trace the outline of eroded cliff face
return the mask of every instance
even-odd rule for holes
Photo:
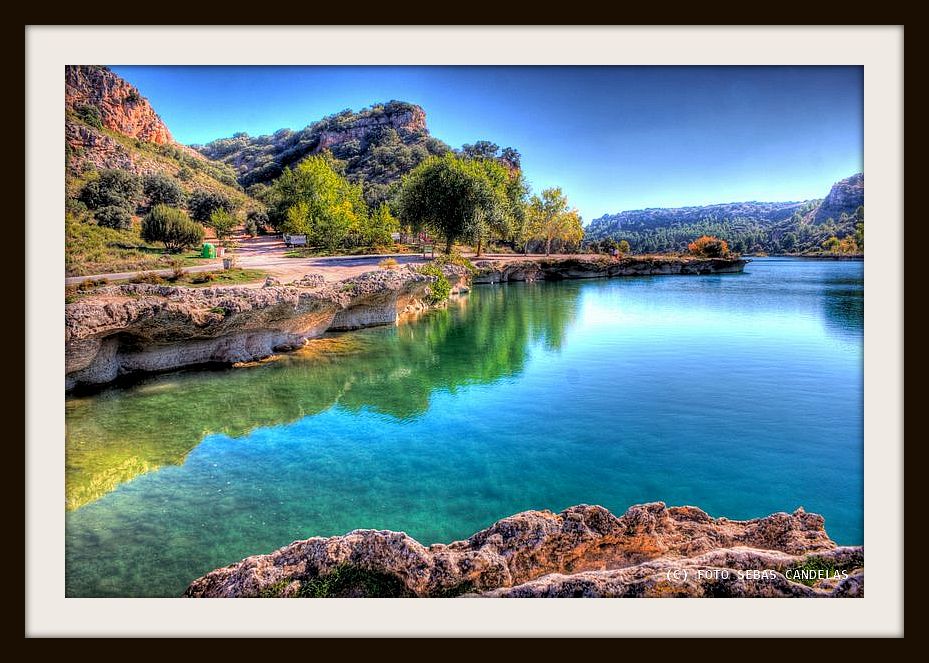
[[[92,106],[98,109],[102,123],[106,128],[143,141],[161,145],[174,142],[167,127],[145,98],[143,98],[137,89],[105,67],[79,65],[65,67],[66,99],[66,107],[76,111],[82,106]]]
[[[632,506],[619,518],[600,506],[578,505],[556,514],[549,511],[528,511],[503,519],[463,541],[425,546],[400,531],[357,530],[342,536],[297,541],[270,554],[253,556],[194,580],[184,594],[189,597],[406,596],[591,597],[740,596],[794,597],[863,596],[863,547],[838,547],[825,533],[823,517],[801,510],[742,522],[712,517],[694,506],[670,507],[660,502]],[[800,582],[800,569],[830,569],[815,581]]]
[[[326,284],[311,275],[284,286],[271,281],[262,288],[230,287],[201,289],[137,284],[105,287],[86,299],[66,305],[65,316],[66,354],[66,382],[68,388],[83,384],[103,384],[128,373],[166,370],[195,364],[244,362],[265,358],[273,354],[294,349],[329,330],[344,330],[398,322],[404,315],[423,310],[430,285],[435,279],[407,267],[394,270],[372,271],[347,280]],[[461,269],[450,265],[446,270],[457,275]]]
[[[515,281],[530,281],[599,278],[645,275],[695,275],[742,272],[748,260],[737,258],[656,257],[640,256],[629,256],[618,259],[604,258],[549,258],[475,261],[474,265],[477,269],[472,282],[481,284]]]
[[[354,140],[366,143],[375,132],[382,128],[392,128],[402,135],[404,135],[427,130],[425,111],[420,107],[411,105],[402,109],[379,115],[361,118],[342,128],[322,131],[320,135],[317,152]]]

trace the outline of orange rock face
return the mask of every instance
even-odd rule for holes
[[[94,106],[99,110],[102,123],[106,128],[143,141],[161,145],[174,142],[167,127],[146,99],[142,97],[138,90],[105,67],[80,65],[65,67],[66,93],[65,97],[67,109],[76,110],[83,106]]]

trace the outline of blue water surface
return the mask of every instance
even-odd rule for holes
[[[619,514],[631,504],[660,500],[672,505],[695,504],[715,516],[743,519],[801,507],[825,515],[827,532],[840,544],[863,544],[863,262],[756,258],[742,274],[695,277],[644,277],[475,287],[471,294],[414,322],[323,339],[318,350],[252,368],[174,373],[68,400],[68,496],[75,496],[66,520],[68,596],[177,596],[197,576],[252,554],[268,552],[297,539],[340,534],[360,527],[402,530],[426,544],[463,538],[503,517],[525,509],[561,509],[577,503],[601,504]]]

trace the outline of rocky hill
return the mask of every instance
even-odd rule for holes
[[[653,208],[608,214],[593,220],[585,231],[585,242],[592,243],[610,239],[618,241],[626,238],[634,251],[639,253],[684,250],[689,242],[704,234],[715,235],[728,241],[735,250],[742,252],[762,251],[776,253],[805,253],[822,251],[822,243],[832,237],[839,239],[855,236],[857,223],[863,220],[864,176],[860,173],[835,183],[825,198],[802,201],[780,202],[743,202],[676,208]]]
[[[800,510],[744,521],[714,518],[694,506],[670,507],[658,502],[632,506],[619,518],[601,506],[577,505],[556,514],[549,511],[527,511],[504,519],[462,541],[424,546],[404,533],[384,530],[356,530],[343,536],[300,540],[269,554],[252,556],[194,580],[184,594],[188,597],[481,597],[860,597],[864,595],[864,556],[862,547],[839,547],[826,535],[823,517]]]
[[[137,175],[164,174],[178,178],[186,189],[201,188],[221,190],[228,194],[239,190],[238,197],[244,197],[230,167],[209,160],[194,150],[175,141],[164,122],[138,90],[106,67],[81,65],[65,67],[65,122],[67,174],[77,178],[89,170],[120,169]]]
[[[816,223],[822,223],[830,219],[839,220],[843,215],[852,216],[859,206],[864,206],[864,175],[859,173],[835,183],[829,193],[816,207],[810,215],[810,220]]]
[[[335,158],[343,162],[345,175],[354,182],[364,182],[369,202],[383,196],[384,188],[429,156],[442,154],[450,150],[449,146],[428,134],[425,111],[417,105],[399,101],[375,105],[358,112],[347,110],[320,120],[298,131],[283,128],[271,135],[252,137],[245,133],[236,134],[230,138],[216,140],[197,148],[204,156],[234,167],[238,182],[244,186],[268,183],[280,175],[284,168],[291,166],[306,156],[329,150]]]

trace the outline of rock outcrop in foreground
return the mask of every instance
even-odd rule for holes
[[[467,596],[512,597],[861,597],[864,590],[863,547],[838,547],[825,533],[823,517],[801,510],[741,522],[712,517],[696,507],[667,507],[661,502],[632,506],[619,518],[601,506],[577,505],[556,514],[549,511],[527,511],[501,520],[464,541],[424,546],[404,533],[382,530],[357,530],[341,536],[300,540],[267,555],[253,556],[194,580],[184,594],[189,597],[326,597],[377,596],[436,597]]]
[[[477,269],[472,282],[482,284],[515,281],[529,281],[602,278],[622,276],[673,275],[699,275],[742,272],[748,261],[740,258],[710,258],[659,256],[627,256],[617,259],[606,257],[549,258],[476,261],[474,265]]]

